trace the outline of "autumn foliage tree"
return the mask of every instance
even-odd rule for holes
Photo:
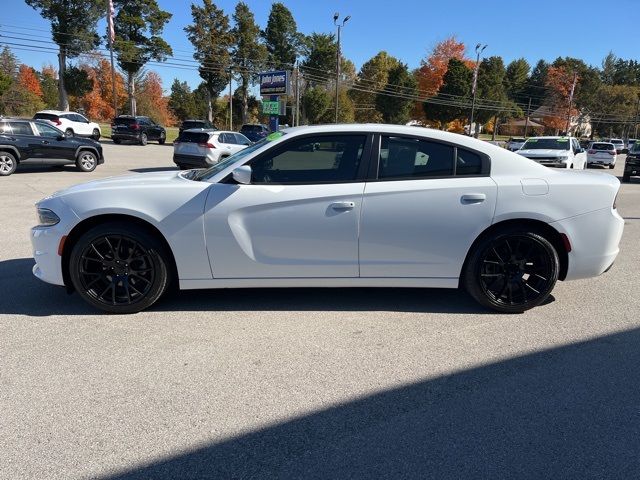
[[[38,78],[34,69],[24,64],[21,64],[18,71],[18,83],[27,91],[42,99],[43,93],[40,82]]]
[[[94,65],[84,64],[82,67],[87,73],[92,85],[91,91],[84,95],[81,100],[81,104],[84,109],[87,116],[92,119],[106,121],[111,120],[115,115],[113,96],[113,85],[109,61],[100,57]],[[119,111],[122,111],[127,99],[127,95],[124,78],[117,72],[115,78],[117,106]]]
[[[557,67],[551,66],[548,70],[546,78],[546,86],[548,90],[548,97],[547,102],[548,112],[543,119],[546,126],[559,131],[566,129],[567,115],[575,116],[578,112],[574,105],[569,113],[569,100],[572,90],[579,79],[577,75],[563,67]]]
[[[164,96],[161,78],[156,72],[150,71],[145,76],[141,83],[138,96],[137,103],[138,114],[148,116],[161,125],[172,126],[176,124],[176,119],[169,107],[169,99]]]
[[[418,88],[425,94],[429,96],[435,95],[439,90],[443,84],[445,74],[446,74],[449,62],[453,58],[460,60],[464,60],[465,46],[462,42],[458,42],[454,35],[438,43],[426,59],[421,61],[421,66],[418,70]]]

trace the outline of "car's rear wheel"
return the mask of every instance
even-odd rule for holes
[[[613,169],[615,168],[615,164],[610,164],[609,167],[609,169]]]
[[[116,144],[121,144],[121,139],[117,138],[112,138],[112,141]]]
[[[161,131],[160,136],[158,141],[160,145],[161,145],[165,144],[166,140],[166,135],[163,131],[162,133]]]
[[[473,298],[483,305],[497,311],[507,313],[520,313],[536,306],[545,301],[554,287],[559,273],[559,257],[553,245],[540,233],[524,229],[513,228],[504,230],[481,241],[467,262],[463,276],[463,285]]]
[[[107,223],[96,227],[83,234],[74,246],[70,256],[69,273],[74,287],[83,299],[93,306],[111,313],[134,313],[146,309],[157,301],[167,289],[169,277],[166,255],[161,242],[146,230],[136,225],[125,225],[118,223]]]
[[[13,154],[4,151],[0,153],[0,176],[8,176],[14,173],[17,167],[17,161]]]
[[[98,141],[100,138],[100,131],[97,129],[93,129],[92,135],[91,138],[96,141]]]
[[[97,166],[98,162],[97,156],[93,152],[86,150],[82,150],[84,151],[79,152],[78,157],[76,161],[76,165],[78,169],[84,172],[91,172],[95,170]]]
[[[68,137],[74,137],[74,132],[71,128],[67,128],[65,131],[65,135]]]
[[[146,133],[142,133],[140,136],[140,140],[139,141],[140,145],[145,146],[146,146],[148,142],[148,138]]]

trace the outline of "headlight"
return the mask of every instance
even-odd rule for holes
[[[55,225],[60,222],[60,218],[52,211],[48,209],[44,208],[37,208],[37,213],[39,222],[38,226],[51,226]]]
[[[557,159],[561,161],[565,161],[568,160],[568,156],[566,155],[562,156],[557,157]]]

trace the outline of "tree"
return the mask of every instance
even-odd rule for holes
[[[611,50],[607,55],[602,61],[601,78],[603,83],[609,85],[613,85],[616,71],[616,64],[617,58]]]
[[[188,38],[194,47],[194,59],[200,63],[199,70],[200,77],[204,80],[208,94],[208,108],[207,117],[209,121],[213,121],[215,101],[230,80],[230,74],[229,69],[231,65],[230,48],[232,44],[233,37],[229,29],[229,20],[227,15],[210,0],[204,0],[202,7],[192,4],[191,11],[193,23],[184,28]]]
[[[383,121],[383,117],[376,107],[376,95],[375,90],[382,90],[389,82],[389,72],[400,64],[399,60],[384,51],[382,51],[363,64],[356,78],[354,85],[357,89],[351,90],[350,95],[355,105],[355,119],[359,122],[369,122],[378,123]]]
[[[249,86],[253,78],[255,78],[255,72],[263,69],[267,54],[266,47],[260,42],[260,28],[255,22],[254,16],[247,4],[241,1],[236,6],[233,18],[235,25],[232,30],[233,40],[232,58],[235,64],[239,66],[240,86],[241,118],[241,123],[247,123],[248,119],[249,103]]]
[[[534,67],[524,90],[523,94],[527,99],[527,103],[530,97],[531,99],[532,110],[534,110],[541,106],[545,97],[546,87],[546,80],[549,64],[541,58]]]
[[[451,58],[448,63],[446,72],[443,78],[443,83],[433,101],[428,101],[424,103],[424,107],[427,118],[431,118],[441,123],[442,129],[451,121],[462,118],[468,113],[469,109],[463,102],[469,99],[471,92],[471,86],[473,75],[473,71],[469,68],[465,62],[455,58]]]
[[[526,103],[528,100],[525,93],[530,67],[528,63],[524,58],[521,58],[510,62],[506,69],[504,79],[504,85],[506,93],[510,100],[517,103]]]
[[[377,93],[375,101],[376,108],[380,112],[385,123],[404,124],[408,122],[413,104],[413,100],[405,98],[400,98],[396,95],[412,96],[416,94],[417,83],[414,77],[410,73],[406,64],[399,63],[388,72],[388,82],[385,87],[385,92],[389,92],[392,94],[384,93]]]
[[[481,100],[478,105],[479,107],[476,114],[476,118],[479,123],[485,123],[494,116],[494,125],[498,116],[507,109],[514,108],[514,104],[508,101],[506,89],[504,84],[506,72],[502,58],[497,56],[493,56],[488,58],[483,59],[478,68],[477,91],[477,97]]]
[[[15,56],[7,46],[5,46],[0,53],[0,95],[4,94],[11,86],[17,74],[18,64],[17,58]]]
[[[597,131],[601,136],[610,135],[613,131],[616,135],[625,136],[624,128],[627,126],[619,121],[620,118],[625,118],[634,119],[637,111],[640,91],[639,87],[627,85],[605,85],[600,86],[597,96],[594,96],[594,102],[592,106],[594,114],[591,118],[591,121],[594,133]]]
[[[135,80],[136,76],[149,61],[162,61],[173,54],[171,47],[161,36],[165,25],[172,17],[171,13],[161,10],[156,0],[113,0],[117,12],[114,23],[115,33],[114,49],[117,54],[119,67],[127,74],[127,82],[131,115],[137,115],[136,103]]]
[[[296,23],[290,10],[283,3],[277,2],[272,5],[268,19],[266,28],[262,33],[265,43],[268,55],[268,61],[271,66],[276,69],[290,69],[295,62],[300,48],[301,40],[301,36],[298,32]]]
[[[157,73],[150,71],[144,77],[140,83],[139,96],[139,100],[140,114],[148,116],[161,125],[172,126],[176,123],[175,117],[168,107],[169,99],[163,96],[162,81]]]
[[[310,71],[309,73],[320,76],[334,75],[336,67],[337,43],[334,34],[313,33],[305,38],[302,45],[302,52],[305,58],[301,63],[301,69]]]
[[[458,42],[454,35],[437,44],[426,59],[421,61],[421,66],[418,71],[418,88],[426,95],[431,96],[436,94],[441,87],[444,81],[444,77],[451,59],[464,60],[465,45],[461,42]]]
[[[196,109],[193,95],[186,81],[179,82],[181,81],[176,78],[172,85],[168,104],[177,119],[183,121],[186,119],[194,117]]]
[[[202,119],[207,118],[210,111],[210,96],[208,92],[208,88],[205,82],[201,82],[196,89],[193,90],[192,95],[194,102],[194,118]]]
[[[59,75],[58,87],[59,97],[59,110],[69,110],[69,105],[65,83],[66,59],[76,57],[82,53],[92,50],[100,44],[100,39],[96,31],[98,21],[104,14],[107,3],[103,0],[26,0],[26,4],[39,11],[42,17],[50,21],[53,41],[58,45]]]
[[[82,97],[80,102],[85,111],[85,113],[89,118],[104,121],[108,121],[114,117],[115,113],[113,95],[113,86],[110,67],[110,63],[105,58],[98,58],[93,65],[87,64],[82,65],[83,70],[85,70],[91,83],[91,90]],[[127,99],[127,95],[124,78],[116,71],[115,80],[117,105],[120,112]]]
[[[303,95],[302,100],[304,111],[307,119],[310,124],[319,124],[322,118],[329,109],[332,101],[332,97],[324,87],[317,86],[308,89]]]
[[[577,112],[574,106],[569,110],[569,102],[570,92],[574,89],[574,85],[577,81],[577,73],[568,71],[568,69],[563,66],[556,67],[552,66],[548,68],[546,86],[549,91],[546,104],[549,108],[549,112],[544,118],[545,125],[558,131],[562,130],[566,130],[566,124],[568,116],[575,116]]]
[[[42,99],[43,95],[42,89],[38,78],[34,69],[22,63],[19,68],[18,75],[18,82],[21,87],[37,96],[38,98]]]
[[[42,99],[47,109],[56,109],[58,102],[58,87],[57,72],[52,65],[45,65],[42,69],[39,75],[41,87],[43,94]]]

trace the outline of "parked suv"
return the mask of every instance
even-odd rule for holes
[[[545,166],[572,169],[583,169],[587,168],[587,161],[586,154],[576,138],[571,137],[545,136],[543,137],[533,137],[528,139],[517,153],[533,160]]]
[[[520,149],[522,147],[526,140],[526,138],[520,137],[512,137],[507,141],[506,148],[511,151],[516,151]]]
[[[93,140],[67,136],[60,130],[41,120],[35,120],[12,118],[0,118],[0,176],[7,176],[13,174],[19,164],[56,165],[75,164],[80,171],[89,172],[94,171],[98,164],[104,163],[104,159],[101,144]]]
[[[173,161],[180,169],[199,168],[205,168],[215,164],[221,160],[251,145],[251,141],[243,135],[237,132],[196,129],[184,130],[181,135],[174,142],[174,152]]]
[[[114,143],[119,144],[124,140],[129,141],[134,141],[142,145],[146,145],[149,140],[156,141],[161,145],[165,143],[166,139],[166,132],[165,128],[157,124],[147,116],[140,116],[120,115],[114,119],[111,126],[112,130],[111,137]]]
[[[267,136],[270,132],[269,128],[265,125],[261,124],[243,124],[240,130],[240,133],[247,137],[247,138],[253,142],[256,142]]]
[[[626,153],[625,143],[623,139],[617,138],[610,138],[612,139],[605,140],[605,142],[612,143],[615,147],[618,154],[622,153]]]
[[[179,128],[179,134],[181,134],[184,130],[201,128],[202,129],[210,129],[217,130],[217,127],[210,122],[206,120],[189,119],[183,121]]]
[[[63,131],[67,137],[78,136],[89,137],[97,141],[101,135],[101,130],[99,125],[95,122],[91,122],[85,117],[79,113],[53,110],[43,110],[34,115],[34,119],[46,121],[55,127]]]
[[[626,157],[623,174],[622,181],[625,182],[629,182],[632,175],[633,176],[640,176],[640,142],[635,142],[630,149]]]
[[[617,155],[616,149],[613,143],[603,142],[593,142],[589,147],[587,153],[587,165],[600,165],[607,166],[612,169],[616,166]]]

